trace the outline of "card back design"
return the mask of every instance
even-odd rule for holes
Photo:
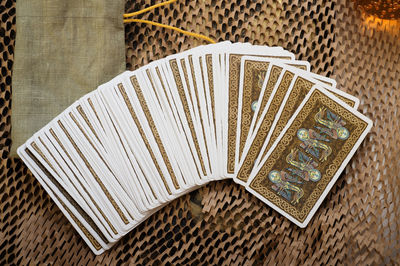
[[[32,153],[29,149],[25,148],[24,152],[32,159],[43,172],[46,176],[59,190],[62,194],[78,212],[87,222],[99,235],[104,242],[108,243],[105,237],[90,218],[69,194],[49,172],[41,163]],[[64,209],[70,216],[71,218],[80,229],[90,242],[96,250],[100,250],[102,247],[100,244],[95,238],[81,222],[75,214],[71,210],[49,186],[47,186],[48,188],[56,198],[56,199]]]
[[[271,146],[277,138],[291,117],[307,94],[315,83],[312,82],[299,76],[296,80],[292,89],[282,110],[282,112],[277,119],[276,125],[272,131],[271,136],[260,158],[263,158],[266,154]],[[356,104],[354,101],[345,97],[334,92],[330,92],[340,99],[352,107]]]
[[[163,160],[168,170],[169,175],[170,173],[175,188],[179,190],[179,185],[176,177],[173,170],[172,171],[172,166],[169,160],[154,122],[147,105],[137,79],[135,75],[130,78],[133,87],[135,90],[148,122],[163,158]],[[121,83],[117,86],[121,93],[128,108],[132,118],[135,122],[136,125],[153,160],[165,186],[169,194],[171,194],[171,191],[163,174],[159,164],[158,164],[154,154],[146,137],[142,127],[139,122],[139,120],[136,115],[125,91],[125,89]]]
[[[267,73],[270,62],[254,61],[245,61],[244,68],[243,96],[242,99],[241,114],[239,114],[241,117],[239,147],[238,154],[238,158],[240,158],[248,135],[252,120],[255,114],[257,107],[258,100],[260,96],[265,77]],[[273,86],[266,87],[264,94],[269,95],[266,97],[269,97],[273,90]],[[273,68],[270,72],[273,73]]]
[[[309,96],[293,117],[262,163],[256,174],[252,175],[251,179],[248,184],[248,189],[283,214],[300,226],[305,226],[305,219],[310,217],[311,211],[317,208],[336,179],[373,124],[366,118],[361,115],[356,115],[354,111],[327,94],[325,90],[316,89],[311,91]]]
[[[191,114],[189,107],[190,100],[187,99],[185,95],[184,89],[182,84],[182,80],[180,75],[176,59],[174,59],[169,62],[173,73],[178,92],[184,111],[186,119],[187,122],[190,130],[190,134],[192,138],[194,143],[198,159],[199,158],[201,170],[203,175],[206,176],[207,174],[205,166],[202,155],[200,150],[199,141],[195,130],[194,123],[190,114]],[[193,153],[192,156],[194,156]]]
[[[257,109],[260,111],[258,111],[256,116],[254,125],[256,125],[258,122],[262,114],[262,110],[264,110],[267,103],[274,87],[278,80],[281,73],[283,69],[282,67],[274,65],[271,69],[270,75],[267,82],[266,87],[264,94],[262,98],[258,104],[261,106]],[[259,63],[264,63],[265,65],[265,62],[261,62]]]
[[[277,88],[275,95],[274,95],[270,104],[267,108],[269,110],[264,110],[265,116],[261,123],[253,141],[250,146],[249,150],[246,154],[237,175],[237,179],[246,182],[254,166],[255,161],[257,158],[261,150],[266,137],[270,130],[275,117],[278,112],[293,79],[295,74],[289,71],[284,72],[286,73],[282,73],[282,79],[280,83]]]

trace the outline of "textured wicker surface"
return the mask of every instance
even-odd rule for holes
[[[280,45],[294,52],[297,58],[310,61],[313,71],[335,78],[340,88],[361,98],[360,110],[374,120],[374,127],[305,230],[300,229],[231,181],[216,182],[172,202],[126,236],[111,250],[100,256],[94,256],[60,211],[19,160],[7,158],[10,142],[10,108],[11,74],[15,33],[15,17],[14,0],[3,0],[1,4],[0,55],[1,71],[0,112],[0,228],[0,263],[70,263],[85,264],[98,262],[108,264],[120,263],[165,264],[197,263],[218,264],[268,263],[277,262],[284,264],[397,264],[400,260],[400,143],[400,22],[375,20],[365,16],[353,8],[351,0],[326,1],[318,0],[235,1],[229,4],[222,1],[182,1],[147,14],[143,18],[173,25],[208,35],[217,40],[248,41],[257,44]],[[127,68],[134,69],[151,61],[202,44],[198,40],[182,36],[168,30],[131,23],[126,29]],[[126,11],[137,10],[156,1],[127,1]]]

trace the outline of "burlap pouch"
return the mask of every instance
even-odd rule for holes
[[[15,155],[16,149],[38,130],[75,101],[98,86],[114,77],[125,69],[124,29],[122,19],[124,8],[124,1],[68,0],[18,0],[16,11],[17,35],[16,39],[15,62],[13,72],[12,111],[12,140],[11,155]]]

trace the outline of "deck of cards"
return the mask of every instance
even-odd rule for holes
[[[280,47],[257,46],[245,43],[222,42],[198,47],[151,63],[134,71],[127,71],[78,100],[18,148],[18,154],[95,254],[100,254],[164,205],[182,195],[213,181],[230,178],[298,226],[305,227],[372,126],[372,122],[357,111],[359,99],[337,89],[334,80],[312,73],[308,62],[295,60],[293,54]]]

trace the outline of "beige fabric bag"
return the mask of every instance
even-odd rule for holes
[[[125,70],[125,53],[124,30],[122,18],[125,0],[112,1],[100,0],[17,0],[16,23],[17,29],[15,59],[13,70],[12,107],[12,140],[11,155],[16,155],[16,149],[37,131],[79,98]]]

